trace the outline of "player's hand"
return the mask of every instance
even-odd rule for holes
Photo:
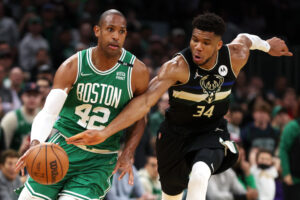
[[[279,38],[275,37],[272,38],[267,40],[271,48],[270,49],[268,53],[269,54],[272,56],[293,56],[293,53],[290,52],[287,46],[284,41]]]
[[[107,137],[102,131],[94,130],[87,130],[85,131],[80,133],[76,135],[66,139],[66,141],[68,144],[79,145],[95,145],[104,142],[107,138]]]
[[[118,170],[122,172],[121,173],[118,179],[119,180],[120,180],[124,177],[127,172],[129,176],[128,183],[128,184],[133,185],[134,183],[134,178],[132,166],[133,164],[133,155],[124,151],[123,151],[119,157],[113,172],[112,174],[115,174]]]
[[[30,147],[18,160],[16,164],[15,172],[16,171],[22,170],[21,171],[22,176],[24,176],[24,167],[26,166],[26,162],[25,161],[29,153],[32,149],[35,146],[41,143],[37,140],[33,140],[30,145]]]
[[[289,174],[285,176],[283,180],[286,184],[290,186],[293,185],[293,180],[291,174]]]

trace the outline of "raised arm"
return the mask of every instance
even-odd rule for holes
[[[83,137],[83,135],[79,136],[77,135],[67,139],[66,141],[70,144],[83,145],[92,145],[100,143],[115,133],[130,126],[132,124],[138,120],[142,118],[149,112],[151,107],[156,104],[159,99],[170,86],[174,85],[177,81],[182,82],[186,82],[188,79],[189,73],[187,65],[181,56],[177,56],[177,57],[165,63],[161,68],[157,76],[153,78],[148,87],[147,91],[142,95],[135,97],[123,110],[106,128],[101,131],[94,130],[90,132]]]
[[[267,40],[263,40],[259,37],[258,36],[245,33],[241,34],[239,34],[228,46],[230,50],[231,60],[232,66],[234,71],[236,75],[238,75],[243,66],[246,64],[250,54],[250,50],[258,50],[263,51],[267,53],[272,56],[291,56],[293,55],[289,50],[287,46],[283,40],[279,38],[275,37],[272,38]]]

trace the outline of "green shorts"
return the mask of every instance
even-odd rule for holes
[[[25,184],[25,185],[33,196],[39,197],[43,199],[53,200],[57,199],[59,195],[67,195],[75,197],[79,199],[85,200],[96,199],[100,199],[104,198],[111,186],[112,178],[112,172],[114,168],[117,161],[117,153],[109,154],[102,154],[86,151],[80,148],[73,145],[69,145],[65,142],[65,138],[59,133],[55,133],[51,138],[49,142],[58,144],[65,150],[68,155],[69,159],[69,168],[67,173],[65,177],[59,182],[55,184],[51,185],[43,185],[38,183],[29,177]]]

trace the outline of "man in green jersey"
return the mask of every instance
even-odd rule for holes
[[[64,139],[86,130],[102,130],[118,115],[131,99],[145,92],[149,81],[149,72],[144,64],[129,52],[122,48],[126,35],[126,20],[122,13],[116,10],[108,10],[101,15],[99,22],[93,29],[98,40],[97,46],[81,51],[67,59],[59,68],[55,75],[53,87],[46,100],[44,107],[34,120],[32,127],[31,140],[31,146],[44,142],[49,135],[53,126],[57,130],[49,141],[60,145],[68,154],[70,165],[66,176],[59,183],[51,185],[40,185],[31,178],[25,182],[25,187],[20,195],[19,199],[23,200],[32,199],[49,199],[70,200],[80,199],[84,200],[104,198],[111,185],[112,173],[122,169],[121,178],[129,172],[129,184],[133,184],[133,176],[131,159],[145,127],[145,123],[143,119],[134,124],[129,132],[123,152],[117,162],[117,153],[120,146],[119,142],[123,132],[117,133],[103,143],[96,145],[68,145]],[[19,159],[16,170],[21,169],[26,165],[24,161],[30,149]]]

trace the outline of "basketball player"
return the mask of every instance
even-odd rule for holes
[[[187,200],[204,200],[206,194],[208,179],[213,174],[222,172],[232,166],[238,157],[238,153],[234,145],[229,139],[229,134],[226,128],[226,122],[223,117],[227,113],[231,89],[240,71],[247,61],[251,50],[257,49],[268,53],[273,56],[292,56],[284,42],[278,38],[273,38],[265,41],[254,35],[246,34],[239,34],[229,45],[223,45],[221,38],[225,28],[224,21],[215,14],[204,14],[195,18],[193,22],[193,30],[189,48],[183,50],[162,66],[157,76],[151,81],[147,92],[131,101],[113,122],[102,131],[89,130],[67,139],[67,143],[76,145],[89,144],[96,144],[104,142],[116,132],[128,126],[133,122],[142,118],[167,90],[169,90],[170,106],[166,113],[166,120],[161,124],[156,143],[158,162],[158,168],[163,191],[162,200],[181,200],[183,189],[188,188]]]
[[[53,88],[46,99],[45,106],[34,120],[32,128],[31,139],[32,145],[44,142],[49,135],[53,125],[58,131],[50,138],[50,142],[58,144],[65,150],[69,158],[69,170],[63,180],[56,184],[50,185],[40,185],[31,178],[26,181],[25,186],[19,197],[20,200],[39,199],[79,200],[103,199],[111,186],[112,174],[113,170],[122,170],[121,177],[129,173],[129,184],[133,184],[132,159],[135,149],[142,135],[145,124],[145,120],[140,120],[133,126],[122,154],[117,162],[117,155],[120,145],[120,139],[122,132],[116,133],[101,144],[88,146],[82,145],[75,146],[66,144],[65,139],[85,130],[101,130],[115,118],[134,96],[138,96],[147,90],[149,79],[149,74],[146,66],[131,53],[122,48],[126,35],[126,20],[121,12],[115,10],[108,10],[100,16],[99,24],[94,27],[95,34],[98,39],[97,46],[79,52],[68,59],[61,65],[55,75]],[[25,166],[24,161],[28,152],[17,162],[17,170]],[[56,121],[58,114],[60,118]]]

